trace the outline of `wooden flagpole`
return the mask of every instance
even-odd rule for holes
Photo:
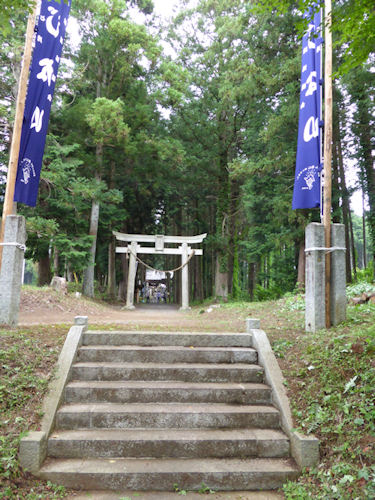
[[[6,188],[3,208],[1,229],[0,234],[0,243],[3,243],[6,217],[17,212],[13,203],[18,162],[22,127],[28,81],[32,52],[32,46],[37,8],[37,2],[35,1],[32,12],[29,15],[26,34],[23,59],[18,86],[18,91],[16,103],[16,108],[13,131],[9,159]],[[0,269],[1,271],[2,253],[3,247],[0,244]]]
[[[331,26],[332,22],[331,7],[331,0],[325,0],[325,89],[324,126],[324,190],[323,221],[325,233],[325,246],[328,250],[331,246],[331,224],[332,186],[331,161],[332,157],[332,39]],[[331,254],[327,251],[325,265],[326,272],[325,279],[325,294],[326,316],[326,328],[331,328],[331,307],[330,292],[331,288],[330,284],[331,278]]]

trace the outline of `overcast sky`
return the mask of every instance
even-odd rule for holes
[[[153,0],[154,2],[154,12],[159,15],[162,15],[166,17],[170,17],[173,13],[173,8],[178,2],[178,0]]]

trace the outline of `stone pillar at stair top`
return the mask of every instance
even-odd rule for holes
[[[247,333],[251,333],[251,330],[254,329],[260,329],[260,320],[255,318],[246,318],[246,331]]]
[[[347,305],[346,292],[346,272],[345,243],[345,226],[342,224],[332,224],[331,229],[331,245],[337,249],[332,252],[331,263],[331,321],[333,326],[334,326],[346,320],[346,309]]]
[[[0,279],[0,324],[7,325],[14,327],[18,325],[18,319],[22,279],[24,255],[24,247],[26,240],[26,228],[24,216],[11,215],[7,215],[5,225],[4,241]]]
[[[126,309],[132,310],[135,309],[134,302],[134,293],[136,273],[136,262],[137,246],[137,242],[132,241],[130,245],[129,269],[128,274],[127,292]]]
[[[313,332],[325,328],[325,250],[316,250],[325,247],[325,241],[324,228],[323,224],[317,223],[309,223],[306,228],[305,238],[306,250],[306,263],[305,304],[305,327],[306,331]]]
[[[74,320],[74,324],[77,326],[84,326],[86,329],[88,325],[88,316],[75,316]]]
[[[181,305],[180,309],[181,311],[189,309],[189,293],[188,270],[188,263],[181,269]],[[183,265],[187,262],[188,258],[188,244],[183,242],[181,247],[182,251],[181,264]]]

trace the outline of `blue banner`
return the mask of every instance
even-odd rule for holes
[[[32,206],[36,206],[40,175],[51,106],[67,23],[70,8],[71,0],[42,0],[40,14],[36,29],[35,44],[31,66],[23,121],[14,200]]]
[[[321,59],[322,47],[321,24],[321,11],[319,10],[309,24],[307,34],[303,37],[302,48],[302,59],[300,105],[296,166],[292,208],[296,209],[320,207],[321,195],[320,191],[322,163],[321,158],[321,94],[322,90],[321,79]],[[311,13],[305,16],[310,17]]]

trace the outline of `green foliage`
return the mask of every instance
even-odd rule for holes
[[[305,296],[301,294],[297,293],[292,293],[290,292],[284,295],[285,303],[283,308],[287,311],[294,311],[298,310],[303,311],[305,310]]]
[[[332,28],[335,45],[344,51],[344,57],[340,67],[341,73],[346,73],[351,69],[361,65],[367,61],[370,55],[374,53],[375,39],[375,15],[373,7],[373,2],[369,0],[355,1],[357,0],[345,0],[341,2],[332,2],[333,12]],[[291,6],[295,6],[296,2],[289,0],[269,0],[265,2],[262,0],[255,0],[256,12],[275,12],[280,15],[284,15]],[[315,0],[299,0],[297,4],[300,14],[308,11],[308,9],[316,5]],[[306,29],[307,22],[301,19],[298,24],[301,37]]]
[[[12,20],[14,20],[19,12],[30,13],[32,9],[35,4],[34,0],[3,0],[1,5],[0,16],[0,33],[5,36],[10,36],[12,29]]]
[[[92,241],[92,236],[88,235],[82,235],[73,239],[65,234],[58,234],[53,240],[55,248],[59,251],[59,257],[63,258],[66,263],[70,266],[71,271],[77,272],[81,272],[86,268],[89,258]]]
[[[18,453],[20,441],[30,428],[36,429],[36,423],[41,415],[40,408],[41,399],[46,392],[48,381],[53,374],[53,368],[57,358],[59,350],[57,346],[59,336],[64,337],[65,329],[61,333],[53,326],[49,326],[46,334],[42,327],[33,330],[0,331],[0,397],[1,401],[0,414],[0,498],[32,500],[49,498],[54,499],[66,497],[65,487],[49,482],[45,483],[33,479],[21,469],[18,460]]]
[[[297,376],[298,396],[293,401],[293,411],[300,429],[306,433],[315,433],[325,445],[321,448],[322,462],[317,469],[307,470],[297,482],[287,483],[284,489],[287,498],[327,498],[338,499],[371,498],[374,494],[375,469],[372,465],[374,458],[374,451],[371,442],[375,432],[374,392],[375,374],[372,365],[372,361],[375,348],[375,305],[364,305],[348,309],[348,319],[347,323],[329,331],[322,331],[300,338],[303,366],[293,376]]]
[[[272,348],[276,356],[280,358],[284,358],[285,354],[285,353],[289,348],[293,346],[293,342],[282,339],[277,339],[279,340],[275,340],[272,344]]]
[[[175,492],[180,495],[182,496],[186,496],[187,495],[187,491],[185,489],[181,489],[176,482],[173,486]]]
[[[311,0],[256,2],[202,0],[190,9],[185,2],[175,19],[164,26],[150,16],[145,23],[134,22],[130,7],[135,7],[148,16],[152,10],[151,0],[74,0],[71,13],[78,20],[80,35],[79,47],[70,47],[68,39],[64,49],[66,67],[58,81],[52,110],[37,207],[33,210],[20,206],[20,213],[26,216],[29,228],[28,255],[36,260],[47,259],[53,246],[60,251],[60,271],[69,265],[80,273],[89,261],[88,232],[96,245],[95,278],[103,293],[108,271],[108,247],[114,230],[132,233],[207,234],[201,266],[194,274],[192,292],[195,301],[214,294],[215,273],[228,273],[228,294],[235,300],[255,295],[256,300],[275,298],[294,288],[297,277],[297,255],[306,224],[319,218],[318,211],[291,211],[291,201],[295,162],[299,99],[301,12],[310,4]],[[355,66],[340,81],[340,87],[353,105],[353,119],[347,116],[345,99],[338,100],[340,138],[351,136],[354,145],[342,144],[345,158],[353,156],[360,171],[360,183],[369,201],[367,223],[370,234],[375,233],[370,159],[373,119],[373,82],[371,64],[359,68],[358,62],[372,43],[373,12],[368,1],[343,0],[334,4],[335,63],[341,63],[352,50],[350,61]],[[0,152],[0,166],[6,165],[14,103],[14,94],[22,53],[27,1],[4,1],[4,16],[11,16],[11,36],[0,35],[3,50],[0,59],[0,134],[4,146]],[[353,217],[358,261],[362,262],[360,220]],[[174,47],[176,58],[163,54],[160,38]],[[99,208],[99,223],[90,229],[92,204]],[[342,191],[338,190],[336,215],[340,219]],[[117,280],[123,275],[117,258]],[[373,252],[367,237],[367,253]],[[364,43],[358,38],[367,34]]]
[[[37,394],[46,391],[48,378],[38,373],[38,367],[46,362],[46,358],[56,357],[56,351],[52,349],[46,352],[43,346],[33,339],[28,338],[26,334],[8,332],[7,336],[15,341],[9,348],[0,350],[0,371],[1,375],[0,392],[0,399],[2,403],[0,411],[0,417],[4,425],[14,410],[20,415],[27,402]],[[12,434],[0,435],[0,477],[9,479],[18,476],[20,472],[17,456],[19,443],[27,428],[27,421],[19,415],[14,421]],[[0,335],[6,335],[2,331]]]
[[[351,298],[360,296],[363,293],[375,293],[375,285],[372,281],[362,280],[363,281],[358,281],[357,283],[347,286],[346,290],[346,294],[349,299]]]
[[[254,291],[254,300],[257,301],[264,301],[273,300],[278,298],[283,294],[283,290],[279,287],[275,285],[271,285],[270,287],[266,288],[262,287],[261,285],[257,285]]]
[[[289,481],[283,487],[283,491],[287,500],[298,500],[317,499],[324,500],[328,499],[337,500],[369,499],[375,497],[375,466],[361,466],[354,464],[349,465],[340,463],[328,470],[323,470],[316,468],[310,470],[304,473],[299,483]],[[301,484],[303,480],[306,484]]]
[[[362,270],[364,258],[363,231],[363,222],[362,217],[357,216],[356,214],[352,213],[352,221],[354,237],[357,260],[357,266],[361,269],[357,269],[357,273],[359,271],[359,276],[363,275],[362,274]],[[366,247],[367,265],[367,269],[366,274],[372,272],[371,278],[373,279],[373,263],[371,259],[372,251],[372,247],[370,233],[370,228],[367,220],[366,222],[365,228],[367,237],[366,240]]]
[[[198,489],[198,493],[203,494],[213,494],[216,492],[210,488],[203,482],[199,490]]]
[[[124,104],[120,98],[114,101],[103,97],[96,99],[86,117],[88,123],[93,132],[93,138],[96,143],[100,143],[109,146],[122,145],[124,146],[129,135],[129,127],[123,122]]]
[[[374,264],[372,260],[365,269],[358,269],[356,275],[356,280],[358,283],[364,281],[368,283],[374,283]]]

